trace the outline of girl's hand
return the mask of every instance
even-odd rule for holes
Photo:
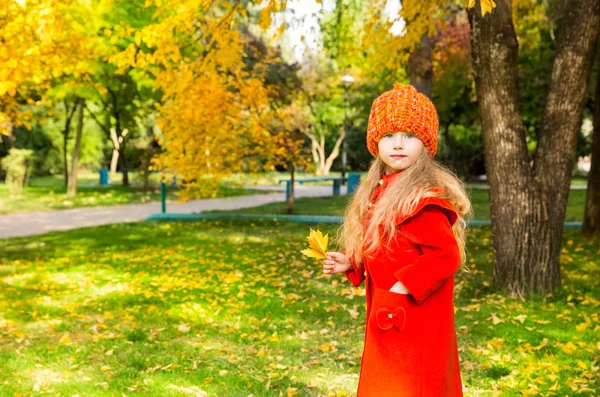
[[[391,292],[395,292],[401,294],[408,294],[410,293],[406,287],[399,281],[397,281],[392,287],[390,290]]]
[[[350,261],[348,257],[342,253],[336,252],[326,252],[327,258],[323,260],[323,273],[328,274],[343,272],[349,270],[352,266]]]

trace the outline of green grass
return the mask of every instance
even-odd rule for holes
[[[280,179],[289,179],[289,173],[283,172],[267,172],[263,173],[236,173],[229,177],[225,178],[225,181],[233,183],[241,183],[245,185],[260,185],[264,186],[271,185],[277,185]],[[574,185],[587,185],[587,179],[580,177],[573,177],[571,184]],[[295,172],[295,178],[314,177],[315,173],[299,172]],[[326,182],[307,182],[306,185],[331,185],[331,181]],[[341,177],[341,172],[337,171],[333,171],[328,174],[328,176]],[[360,172],[361,175],[361,179],[364,179],[365,172]],[[477,185],[482,185],[478,181]],[[466,185],[470,186],[473,184],[468,184]]]
[[[352,196],[346,195],[338,196],[312,198],[296,198],[294,201],[294,215],[326,215],[343,216],[345,208]],[[586,190],[571,190],[569,196],[565,221],[582,221],[584,212]],[[490,219],[488,191],[486,190],[473,189],[469,192],[474,215],[472,219],[483,220]],[[256,207],[225,211],[217,210],[205,212],[221,213],[223,212],[232,213],[273,214],[287,214],[287,202],[275,202]]]
[[[111,175],[112,185],[102,187],[98,186],[98,173],[82,172],[79,178],[77,198],[68,199],[61,175],[33,178],[20,199],[10,198],[5,183],[0,183],[0,214],[20,212],[50,210],[135,203],[155,202],[161,200],[157,174],[151,175],[151,187],[148,191],[141,188],[142,183],[139,173],[130,172],[130,187],[121,186],[121,173]],[[245,189],[241,186],[277,186],[280,179],[289,179],[289,173],[273,172],[257,174],[238,173],[221,180],[217,197],[225,197],[267,193],[276,191]],[[585,198],[585,190],[571,190],[566,221],[580,221],[583,217]],[[489,219],[489,207],[487,190],[473,189],[471,195],[475,215],[474,219]],[[243,213],[287,213],[287,203],[274,203],[259,207],[236,211]],[[329,199],[324,198],[322,202],[329,210],[328,215],[343,215],[343,208],[347,201],[347,197],[341,196]],[[296,199],[295,207],[299,214],[312,214],[312,206],[309,199]],[[168,201],[180,200],[178,188],[168,187]],[[586,179],[574,178],[572,184],[576,185],[587,184]],[[307,182],[306,185],[324,185],[331,186],[331,181],[323,182]],[[296,173],[296,178],[313,177],[313,173]],[[331,172],[329,176],[341,176],[341,172]]]
[[[130,173],[130,186],[126,187],[121,185],[121,174],[111,175],[111,185],[105,186],[99,186],[98,177],[93,174],[87,173],[78,178],[78,189],[77,196],[72,199],[67,197],[62,176],[52,176],[33,178],[21,197],[17,199],[9,196],[8,189],[4,183],[0,183],[0,214],[34,211],[39,211],[96,206],[105,206],[136,203],[143,203],[160,201],[160,189],[157,175],[152,175],[150,189],[146,190],[142,188],[142,182],[136,173]],[[230,181],[224,181],[220,185],[216,197],[225,197],[256,194],[263,194],[269,192],[242,188]],[[167,201],[179,200],[179,188],[168,186],[167,191]]]
[[[353,396],[356,390],[363,343],[365,307],[364,285],[356,289],[341,274],[323,275],[318,262],[301,256],[309,225],[269,221],[259,222],[205,221],[164,223],[146,222],[103,226],[0,241],[0,396],[46,395],[79,396],[201,396],[203,390],[210,396]],[[600,270],[598,244],[583,241],[576,230],[565,231],[562,253],[562,287],[549,296],[528,301],[508,299],[493,291],[492,236],[489,228],[470,228],[468,239],[470,273],[458,272],[455,281],[456,325],[463,382],[469,396],[598,396],[598,374]],[[336,225],[311,225],[335,236]]]

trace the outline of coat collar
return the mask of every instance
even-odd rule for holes
[[[437,197],[423,197],[414,209],[410,214],[397,214],[395,222],[397,225],[402,223],[416,215],[419,212],[427,205],[437,205],[443,209],[451,225],[452,225],[458,220],[458,213],[452,204],[447,200]],[[371,198],[371,201],[369,205],[369,210],[371,210],[384,189],[394,178],[402,172],[402,170],[400,170],[387,175],[383,174],[379,185]],[[431,190],[436,193],[440,193],[444,190],[440,187],[435,187]]]
[[[421,199],[411,214],[399,215],[396,218],[396,224],[400,224],[414,216],[426,206],[429,205],[437,205],[443,209],[452,226],[458,218],[457,212],[453,205],[447,200],[437,197],[426,197]],[[404,170],[399,170],[388,174],[382,173],[379,185],[371,198],[371,202],[369,205],[369,210],[374,206],[376,201],[386,186]],[[440,193],[444,190],[440,187],[435,187],[431,190],[436,193]]]
[[[392,180],[404,170],[397,170],[399,171],[395,171],[389,174],[385,174],[385,172],[382,173],[381,179],[386,183]]]
[[[396,218],[395,222],[397,225],[403,223],[408,219],[414,216],[423,209],[426,205],[436,205],[440,207],[444,212],[449,221],[451,226],[457,221],[458,217],[457,211],[452,204],[448,201],[444,199],[437,197],[426,197],[421,199],[417,205],[414,209],[410,214],[399,214]],[[440,189],[438,188],[433,190]]]

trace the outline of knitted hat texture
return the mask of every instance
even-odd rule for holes
[[[423,142],[424,146],[430,153],[431,158],[435,155],[437,148],[437,134],[439,123],[437,113],[433,104],[428,97],[416,90],[413,86],[396,83],[393,89],[384,93],[375,99],[372,106],[368,122],[367,133],[367,145],[369,152],[376,158],[378,154],[378,143],[385,134],[401,131],[413,134]]]

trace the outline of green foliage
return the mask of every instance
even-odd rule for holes
[[[335,8],[331,11],[325,12],[320,21],[321,33],[323,37],[323,47],[328,58],[335,60],[340,69],[361,67],[357,62],[356,53],[360,51],[360,40],[361,36],[360,29],[365,22],[365,18],[368,4],[363,0],[335,0]]]
[[[30,149],[36,153],[33,162],[32,175],[41,176],[63,173],[63,138],[62,131],[65,122],[64,105],[61,100],[57,105],[52,115],[45,109],[41,108],[34,111],[35,118],[32,124],[32,129],[29,131],[21,127],[15,128],[15,147]],[[109,143],[104,134],[91,119],[85,117],[80,152],[79,168],[95,171],[101,168],[102,164],[106,162],[105,156],[111,152],[104,152]],[[7,155],[10,143],[6,140],[0,144],[0,157]],[[70,135],[67,146],[68,160],[74,145],[74,134]]]
[[[9,154],[0,161],[0,164],[6,172],[6,178],[5,182],[11,196],[20,197],[25,186],[27,186],[32,169],[32,162],[34,155],[34,151],[27,149],[18,149],[14,148],[9,150]]]
[[[519,89],[524,125],[527,133],[526,137],[530,154],[534,152],[537,145],[537,135],[540,129],[544,103],[556,47],[556,38],[557,28],[553,25],[548,13],[548,2],[521,1],[517,3],[514,9],[515,28],[519,42],[518,63],[518,70]]]
[[[436,160],[447,166],[459,176],[465,180],[470,180],[471,176],[483,174],[485,170],[483,166],[483,150],[481,138],[481,132],[478,126],[474,123],[470,126],[465,126],[462,122],[448,126],[441,126],[438,137],[438,151],[436,154]]]

